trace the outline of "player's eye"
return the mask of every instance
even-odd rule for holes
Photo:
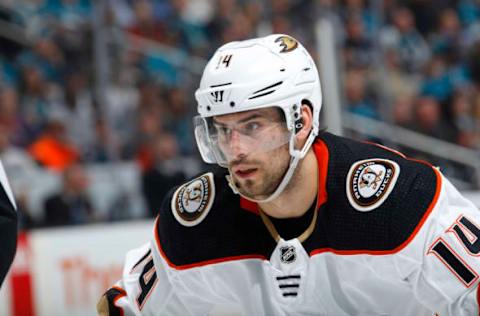
[[[249,136],[253,135],[260,130],[261,126],[262,125],[258,122],[247,122],[242,128],[242,133]]]
[[[216,130],[218,135],[221,137],[229,137],[231,135],[232,131],[232,129],[228,127],[219,125],[215,125]]]

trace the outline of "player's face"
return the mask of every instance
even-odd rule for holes
[[[288,146],[285,138],[289,133],[281,115],[277,109],[272,108],[257,110],[214,117],[214,125],[217,130],[219,146],[228,161],[229,171],[241,194],[252,199],[265,199],[273,193],[283,177],[289,165],[290,157]]]

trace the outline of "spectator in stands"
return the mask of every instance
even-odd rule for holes
[[[64,124],[66,130],[67,138],[73,142],[74,146],[80,150],[81,157],[86,158],[90,155],[94,143],[95,133],[96,110],[94,107],[92,96],[87,84],[87,80],[86,76],[81,69],[74,69],[69,70],[64,77],[65,86],[61,97],[57,101],[52,103],[52,111],[57,118],[61,119]]]
[[[432,36],[431,42],[432,50],[433,54],[461,54],[462,36],[462,31],[460,23],[457,12],[453,9],[446,9],[441,12],[439,17],[438,30]]]
[[[191,155],[195,147],[194,146],[193,131],[192,122],[187,101],[186,94],[184,91],[179,88],[173,88],[168,91],[167,100],[167,108],[169,111],[165,118],[165,128],[174,134],[179,144],[179,150],[182,155]]]
[[[466,26],[472,25],[473,24],[478,21],[478,20],[480,16],[480,9],[476,0],[460,0],[457,4],[457,10],[462,24]]]
[[[279,15],[273,15],[271,19],[272,32],[279,34],[288,34],[290,29],[292,29],[292,25],[290,20],[287,16]]]
[[[125,62],[114,76],[114,79],[111,86],[109,86],[106,92],[106,103],[103,104],[102,111],[102,118],[105,122],[107,131],[111,136],[118,139],[119,153],[119,158],[128,159],[133,157],[136,128],[136,119],[140,95],[139,90],[135,83],[132,73],[135,72],[132,66]]]
[[[197,20],[198,18],[194,15],[199,14],[190,7],[196,2],[183,0],[173,0],[169,2],[171,10],[166,20],[166,24],[169,32],[176,33],[177,37],[176,46],[186,52],[200,56],[205,55],[209,47],[207,39],[206,30],[203,24]]]
[[[376,15],[367,5],[366,1],[362,0],[344,0],[345,4],[340,11],[340,13],[347,24],[353,15],[360,20],[359,22],[365,29],[365,34],[368,38],[372,38],[378,27],[378,23]]]
[[[455,135],[452,126],[443,117],[442,109],[440,103],[435,98],[424,96],[417,99],[415,110],[415,120],[416,124],[415,128],[418,132],[443,140],[453,142],[455,141]]]
[[[367,93],[367,84],[365,76],[365,71],[360,70],[356,69],[357,70],[351,70],[346,74],[345,83],[345,88],[346,106],[347,110],[353,113],[368,117],[377,119],[379,118],[379,114],[377,110],[376,105],[369,97]]]
[[[476,85],[478,91],[478,87],[480,87],[480,41],[479,41],[472,46],[469,51],[469,54],[467,58],[467,62],[470,74],[472,80],[474,85]]]
[[[95,221],[95,213],[91,202],[87,192],[89,184],[89,180],[83,165],[75,164],[66,168],[62,174],[63,184],[60,192],[54,194],[46,199],[44,205],[44,226],[74,225],[90,223]]]
[[[148,207],[148,213],[154,218],[158,210],[160,209],[163,199],[171,188],[181,184],[186,178],[184,171],[184,167],[179,159],[178,142],[174,135],[169,133],[158,133],[152,141],[150,145],[154,156],[154,164],[152,168],[144,172],[142,176],[142,188]]]
[[[0,123],[8,126],[12,128],[15,128],[17,124],[18,100],[18,94],[15,89],[16,88],[10,87],[0,88]]]
[[[385,88],[387,94],[393,102],[400,97],[414,97],[418,92],[421,81],[420,75],[406,72],[400,67],[398,53],[394,50],[388,49],[384,55],[385,69],[377,69],[375,76],[375,86],[378,87]]]
[[[393,123],[399,126],[412,129],[414,126],[414,96],[403,95],[405,96],[399,96],[395,99],[393,99]]]
[[[457,133],[456,139],[456,143],[462,146],[474,149],[480,149],[478,135],[475,134],[475,121],[472,109],[472,102],[470,90],[457,90],[453,96],[451,102],[449,102],[449,114],[452,118],[452,121]]]
[[[308,1],[302,0],[298,1],[280,0],[271,0],[267,2],[267,6],[264,10],[266,16],[268,16],[271,22],[271,32],[275,32],[292,35],[298,40],[307,44],[306,45],[307,49],[309,49],[315,38],[311,31],[313,28],[313,23],[318,18],[315,14],[315,9],[314,5],[315,1]],[[265,27],[265,24],[254,24],[249,27],[253,31],[246,37],[254,37],[256,29],[260,29]],[[314,48],[309,50],[314,53]]]
[[[0,85],[5,86],[14,86],[18,80],[17,75],[18,77],[17,71],[18,71],[11,60],[7,59],[0,55]],[[1,46],[1,41],[0,44]]]
[[[236,13],[241,9],[238,4],[236,0],[215,0],[216,4],[214,8],[214,13],[210,21],[206,27],[210,45],[212,48],[219,44],[223,43],[223,32],[228,26],[231,22],[234,15]]]
[[[30,145],[28,149],[33,158],[44,167],[52,170],[61,171],[78,161],[80,157],[78,149],[74,146],[68,138],[66,132],[65,125],[62,121],[52,117],[48,123],[43,134]]]
[[[109,6],[108,8],[112,13],[116,23],[122,28],[125,28],[134,23],[135,16],[131,6],[129,0],[108,0]]]
[[[156,20],[154,14],[152,7],[151,2],[146,0],[133,1],[133,6],[135,15],[134,24],[128,28],[128,32],[132,34],[143,38],[161,43],[165,43],[168,42],[167,38],[168,38],[166,30],[165,25],[159,21]]]
[[[8,125],[0,123],[0,159],[2,162],[7,173],[11,177],[15,177],[21,173],[25,173],[36,168],[35,162],[30,156],[23,148],[15,146],[11,143],[11,130]]]
[[[464,47],[470,47],[476,43],[480,38],[480,20],[478,19],[480,10],[480,6],[474,3],[475,9],[469,12],[474,13],[474,18],[469,21],[465,21],[461,11],[459,13],[462,23],[466,24],[463,29],[464,41]],[[470,1],[467,0],[463,2]]]
[[[416,71],[420,70],[430,57],[430,50],[428,45],[423,36],[419,33],[415,27],[414,17],[409,9],[405,7],[399,7],[392,12],[393,25],[386,27],[381,31],[381,39],[380,39],[384,49],[392,49],[398,52],[401,66],[408,71]]]
[[[249,37],[254,31],[253,26],[243,10],[239,10],[234,13],[231,20],[227,23],[225,28],[223,29],[221,38],[223,42],[229,42],[231,41],[242,40]]]
[[[432,50],[434,54],[443,56],[445,58],[449,79],[454,89],[461,88],[468,84],[470,80],[468,68],[465,61],[465,56],[468,51],[468,42],[464,30],[462,30],[457,11],[451,9],[446,9],[440,12],[438,32],[431,35]]]
[[[95,138],[88,156],[87,159],[90,162],[98,163],[115,162],[119,160],[121,156],[121,143],[118,135],[111,130],[103,119],[97,119],[95,126]]]
[[[436,55],[429,61],[425,72],[425,76],[421,88],[421,94],[427,96],[433,97],[440,102],[446,101],[453,92],[454,87],[450,77],[447,71],[447,67],[445,58],[440,55]]]
[[[374,56],[373,45],[372,41],[367,37],[361,17],[357,15],[351,15],[346,22],[345,30],[346,34],[343,53],[346,67],[358,66],[368,66],[372,64]]]
[[[414,17],[416,27],[421,34],[426,37],[431,34],[435,32],[438,26],[439,17],[441,11],[447,8],[452,7],[454,1],[448,0],[414,0],[412,1],[392,1],[390,2],[405,4],[409,9],[412,13]]]
[[[476,121],[477,129],[477,133],[480,133],[480,107],[480,92],[478,88],[477,88],[472,91],[472,99],[473,103],[472,108],[472,116],[475,121]]]
[[[41,73],[42,78],[48,81],[59,83],[62,81],[62,75],[66,62],[64,53],[57,44],[52,37],[52,34],[45,34],[39,35],[39,38],[35,39],[34,42],[33,50],[27,50],[19,56],[18,61],[21,65],[36,67]]]
[[[92,13],[91,0],[60,0],[59,5],[59,13],[58,18],[63,25],[68,28],[72,29],[76,29],[80,28],[84,26],[90,21]]]
[[[149,145],[155,135],[163,130],[164,122],[168,119],[166,116],[166,106],[162,100],[160,87],[152,82],[144,81],[139,86],[139,100],[136,113],[136,132],[134,144],[135,146],[135,157],[139,163],[142,171],[147,170],[153,166],[153,156],[149,149]]]
[[[19,115],[21,122],[21,140],[22,145],[26,146],[40,134],[47,122],[51,107],[51,87],[42,74],[39,68],[32,65],[22,67],[22,79],[20,84],[19,93],[20,98],[19,103]]]

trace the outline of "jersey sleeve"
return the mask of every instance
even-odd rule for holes
[[[16,251],[17,231],[17,217],[16,206],[13,195],[8,182],[2,163],[0,162],[0,287],[6,275],[13,260]]]
[[[130,251],[127,254],[122,276],[122,279],[106,291],[97,304],[97,311],[100,316],[112,316],[121,315],[125,316],[144,315],[190,315],[178,298],[169,279],[167,272],[161,264],[156,262],[155,255],[152,250],[151,244],[147,243],[141,247]]]
[[[461,195],[458,191],[440,172],[436,171],[440,182],[437,188],[437,195],[431,206],[431,210],[422,227],[407,247],[401,251],[395,263],[397,269],[400,273],[402,281],[413,290],[414,294],[419,301],[433,312],[439,315],[479,315],[479,290],[480,260],[480,212],[475,205]]]

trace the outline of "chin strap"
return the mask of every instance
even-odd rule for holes
[[[288,184],[297,166],[300,159],[301,159],[298,155],[297,157],[293,157],[290,163],[289,167],[282,180],[275,190],[268,198],[259,200],[248,197],[240,193],[235,183],[230,175],[227,175],[226,178],[228,182],[230,187],[234,193],[240,195],[246,199],[258,203],[263,203],[272,201],[280,195]]]
[[[246,199],[258,203],[264,203],[272,201],[276,198],[281,194],[288,184],[300,160],[303,159],[306,154],[311,146],[317,134],[312,131],[302,149],[303,150],[296,150],[294,147],[295,138],[295,134],[293,132],[289,144],[289,148],[291,159],[289,166],[282,180],[275,190],[270,196],[265,199],[259,200],[247,197],[240,193],[230,174],[226,176],[228,182],[230,187],[234,193],[240,195]]]

